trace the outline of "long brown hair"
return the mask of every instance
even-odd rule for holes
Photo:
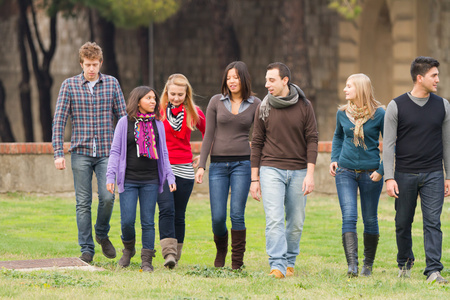
[[[160,100],[158,95],[155,89],[151,87],[147,86],[138,86],[131,91],[128,98],[127,103],[126,109],[128,116],[129,119],[132,120],[136,117],[138,110],[138,105],[140,100],[152,90],[155,94],[156,104],[154,112],[155,113],[155,117],[158,121],[159,120],[161,119],[161,115],[159,110]]]
[[[161,99],[161,113],[162,117],[161,120],[165,120],[166,116],[166,110],[169,102],[168,97],[168,90],[170,85],[174,85],[181,86],[186,88],[186,94],[184,103],[185,109],[186,124],[191,131],[195,131],[195,126],[199,121],[200,118],[197,112],[197,109],[193,99],[193,91],[191,86],[187,78],[182,74],[177,73],[169,76],[164,88]]]

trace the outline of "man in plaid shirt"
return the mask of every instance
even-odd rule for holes
[[[94,171],[97,177],[99,202],[95,228],[96,240],[101,246],[103,254],[108,258],[116,258],[116,251],[109,239],[108,235],[110,228],[109,224],[114,204],[114,194],[109,193],[106,188],[106,173],[114,129],[113,124],[113,116],[119,118],[126,115],[125,101],[119,84],[116,78],[100,73],[103,57],[101,48],[95,43],[87,42],[79,50],[80,64],[84,72],[80,74],[65,80],[62,84],[57,101],[53,124],[52,144],[54,149],[55,167],[59,170],[64,170],[66,166],[63,149],[65,125],[69,116],[72,124],[71,145],[69,151],[71,155],[71,164],[73,173],[76,198],[76,214],[78,230],[78,240],[82,254],[79,258],[88,263],[92,262],[95,253],[92,232],[91,210],[92,198],[92,176]]]

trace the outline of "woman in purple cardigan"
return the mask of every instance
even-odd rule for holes
[[[135,87],[130,94],[126,108],[128,116],[122,117],[116,127],[106,175],[108,192],[114,193],[114,182],[117,181],[120,200],[122,239],[124,246],[123,255],[117,264],[123,267],[129,266],[131,258],[135,255],[135,223],[137,202],[139,197],[142,234],[141,267],[143,271],[153,272],[152,259],[155,253],[154,246],[155,236],[154,221],[155,209],[158,193],[163,192],[163,185],[167,179],[171,193],[176,190],[175,178],[171,170],[166,143],[164,125],[160,120],[159,99],[155,90],[146,86]]]

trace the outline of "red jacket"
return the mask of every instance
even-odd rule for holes
[[[186,117],[181,125],[185,127],[179,132],[174,131],[166,118],[163,122],[165,129],[166,137],[166,141],[167,147],[169,154],[169,159],[171,164],[186,164],[192,162],[192,152],[190,143],[191,133],[192,131],[186,126]],[[199,117],[199,121],[196,125],[196,127],[204,136],[206,123],[204,114],[200,108],[196,107]],[[185,134],[179,134],[185,132]]]

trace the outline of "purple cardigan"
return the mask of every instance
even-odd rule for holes
[[[124,192],[124,186],[126,166],[127,148],[127,140],[128,118],[129,117],[125,116],[119,120],[115,129],[114,138],[112,143],[106,175],[107,180],[107,184],[114,183],[117,177],[118,192],[120,193]],[[163,185],[167,179],[169,185],[175,183],[175,178],[170,165],[166,143],[164,124],[160,121],[156,120],[157,129],[159,134],[159,140],[157,146],[157,150],[159,159],[157,160],[159,180],[159,193],[163,193]]]

